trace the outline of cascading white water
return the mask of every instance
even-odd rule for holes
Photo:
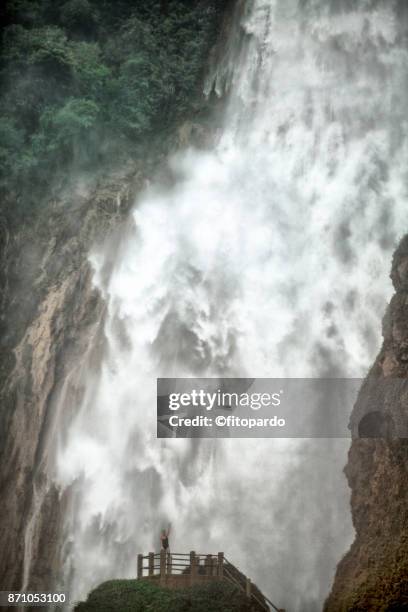
[[[74,484],[75,497],[68,523],[66,578],[76,599],[106,578],[135,576],[137,552],[157,549],[159,529],[167,520],[173,523],[172,548],[181,551],[215,552],[221,549],[276,602],[292,611],[318,610],[328,591],[336,564],[352,539],[347,489],[342,470],[349,442],[342,440],[156,440],[155,391],[156,376],[248,376],[252,377],[363,376],[379,347],[381,320],[391,288],[387,279],[392,251],[406,227],[406,164],[407,142],[406,95],[408,56],[404,43],[398,1],[329,2],[325,0],[254,0],[248,4],[240,26],[246,32],[229,65],[221,65],[215,79],[217,91],[228,81],[229,96],[223,129],[211,151],[185,151],[170,162],[177,179],[172,187],[149,186],[136,204],[128,233],[124,234],[114,257],[108,247],[92,255],[96,284],[107,302],[105,340],[100,365],[87,370],[85,394],[58,452],[57,480],[65,487]]]

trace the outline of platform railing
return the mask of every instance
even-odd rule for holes
[[[137,575],[138,579],[158,577],[161,583],[165,585],[167,576],[190,576],[189,584],[199,583],[201,578],[226,580],[239,588],[250,599],[255,602],[267,612],[271,609],[277,612],[284,612],[262,594],[263,600],[261,600],[259,591],[254,589],[250,579],[239,572],[241,580],[236,576],[238,569],[226,559],[222,551],[215,554],[203,554],[192,551],[188,553],[171,553],[163,550],[159,553],[150,552],[146,555],[139,554],[137,560]]]
[[[208,554],[199,554],[192,550],[189,554],[181,553],[170,553],[163,550],[161,553],[150,553],[147,555],[138,554],[137,578],[141,578],[149,576],[160,575],[194,574],[212,576],[221,576],[224,559],[223,552],[216,555]]]

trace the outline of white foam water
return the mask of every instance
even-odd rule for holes
[[[84,370],[86,385],[83,400],[69,409],[76,414],[59,445],[56,481],[74,491],[66,517],[65,580],[75,598],[82,597],[94,586],[107,578],[136,576],[136,553],[157,549],[160,526],[171,521],[173,551],[223,552],[280,606],[295,612],[321,609],[337,563],[353,538],[343,467],[349,442],[342,440],[156,440],[155,391],[156,376],[208,376],[273,377],[364,376],[380,345],[381,318],[391,291],[388,276],[392,252],[406,227],[407,82],[406,19],[398,1],[256,0],[246,3],[229,40],[229,61],[221,62],[206,87],[228,96],[223,127],[210,151],[186,150],[170,161],[175,180],[171,188],[151,185],[140,196],[114,255],[108,245],[91,256],[96,283],[108,307],[98,365]]]

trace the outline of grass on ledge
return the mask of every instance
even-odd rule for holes
[[[213,582],[202,586],[198,585],[185,589],[169,590],[150,583],[146,581],[126,580],[112,580],[102,584],[90,593],[86,601],[78,603],[75,608],[75,612],[250,612],[250,607],[245,596],[235,586],[222,582]]]

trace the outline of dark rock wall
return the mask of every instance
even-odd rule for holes
[[[325,605],[326,612],[366,611],[379,611],[408,609],[408,444],[407,433],[408,405],[408,235],[402,241],[394,256],[391,275],[395,291],[383,321],[383,346],[361,389],[351,420],[352,431],[355,438],[352,442],[345,471],[351,491],[351,509],[356,536],[350,550],[339,564],[331,593]]]
[[[24,586],[37,589],[50,588],[55,583],[57,548],[57,534],[60,524],[61,495],[49,481],[50,439],[56,437],[57,404],[55,400],[73,368],[77,366],[88,345],[90,336],[95,334],[103,314],[103,303],[92,285],[92,274],[87,258],[90,248],[113,228],[123,223],[136,191],[145,181],[141,172],[129,169],[106,178],[81,193],[72,190],[68,196],[51,201],[34,227],[25,227],[11,235],[8,253],[7,282],[4,286],[2,316],[7,328],[2,337],[0,400],[1,404],[0,487],[2,510],[0,517],[0,581],[3,589],[17,590]]]

